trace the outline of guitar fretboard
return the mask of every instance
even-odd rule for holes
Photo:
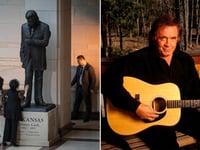
[[[167,108],[191,108],[189,107],[195,108],[200,107],[200,100],[168,100],[167,103]]]

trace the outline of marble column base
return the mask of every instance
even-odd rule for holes
[[[0,143],[2,143],[3,137],[4,132],[5,120],[4,116],[0,115]]]

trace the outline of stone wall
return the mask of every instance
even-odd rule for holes
[[[82,0],[84,1],[77,0],[73,0],[72,3],[72,45],[71,58],[71,62],[72,68],[71,77],[73,77],[75,73],[77,64],[76,56],[80,55],[80,54],[84,55],[86,59],[90,64],[94,66],[95,71],[97,78],[96,91],[92,99],[93,104],[92,111],[95,112],[99,111],[99,81],[100,59],[100,8],[100,4],[99,0]],[[74,101],[74,94],[75,90],[76,89],[72,88],[72,101]]]

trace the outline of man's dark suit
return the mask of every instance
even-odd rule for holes
[[[33,75],[35,75],[35,102],[36,104],[40,104],[40,102],[43,102],[42,92],[43,76],[43,72],[46,68],[47,67],[46,58],[46,46],[48,45],[50,36],[51,35],[49,27],[47,24],[37,20],[39,22],[35,26],[31,28],[28,23],[24,23],[21,28],[21,41],[20,56],[22,64],[22,67],[25,68],[25,85],[29,86],[26,97],[27,105],[27,106],[30,105],[31,100],[32,88],[32,83]]]
[[[49,27],[47,24],[40,21],[39,25],[32,32],[29,32],[29,28],[28,23],[23,24],[21,28],[22,36],[21,43],[20,56],[22,63],[22,67],[25,68],[26,68],[29,63],[30,59],[32,62],[32,66],[34,70],[45,70],[47,66],[46,63],[46,46],[48,46],[50,36],[50,32]],[[32,43],[30,43],[26,42],[26,39],[31,39],[32,41]]]
[[[85,102],[86,108],[86,113],[84,119],[85,121],[89,119],[91,112],[91,90],[92,92],[95,88],[96,79],[95,72],[92,66],[88,63],[87,63],[84,68],[83,70],[82,77],[82,84],[79,83],[80,75],[81,66],[79,65],[77,68],[76,74],[75,75],[71,83],[71,85],[72,87],[75,83],[76,85],[76,90],[75,101],[72,114],[73,115],[72,118],[77,118],[77,113],[78,115],[80,105],[82,100]]]

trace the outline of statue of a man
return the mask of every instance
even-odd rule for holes
[[[25,15],[26,19],[27,19],[27,23],[24,23],[21,28],[21,42],[20,53],[20,57],[22,64],[22,66],[25,70],[25,83],[24,87],[25,93],[24,92],[25,101],[23,105],[23,107],[29,107],[31,103],[32,87],[33,77],[34,75],[34,92],[35,90],[34,96],[35,104],[38,105],[45,106],[46,104],[43,99],[42,93],[43,85],[43,74],[44,70],[46,70],[47,63],[46,62],[46,48],[49,42],[49,37],[50,39],[51,33],[49,27],[49,25],[45,23],[40,21],[36,11],[32,10],[28,10]]]

